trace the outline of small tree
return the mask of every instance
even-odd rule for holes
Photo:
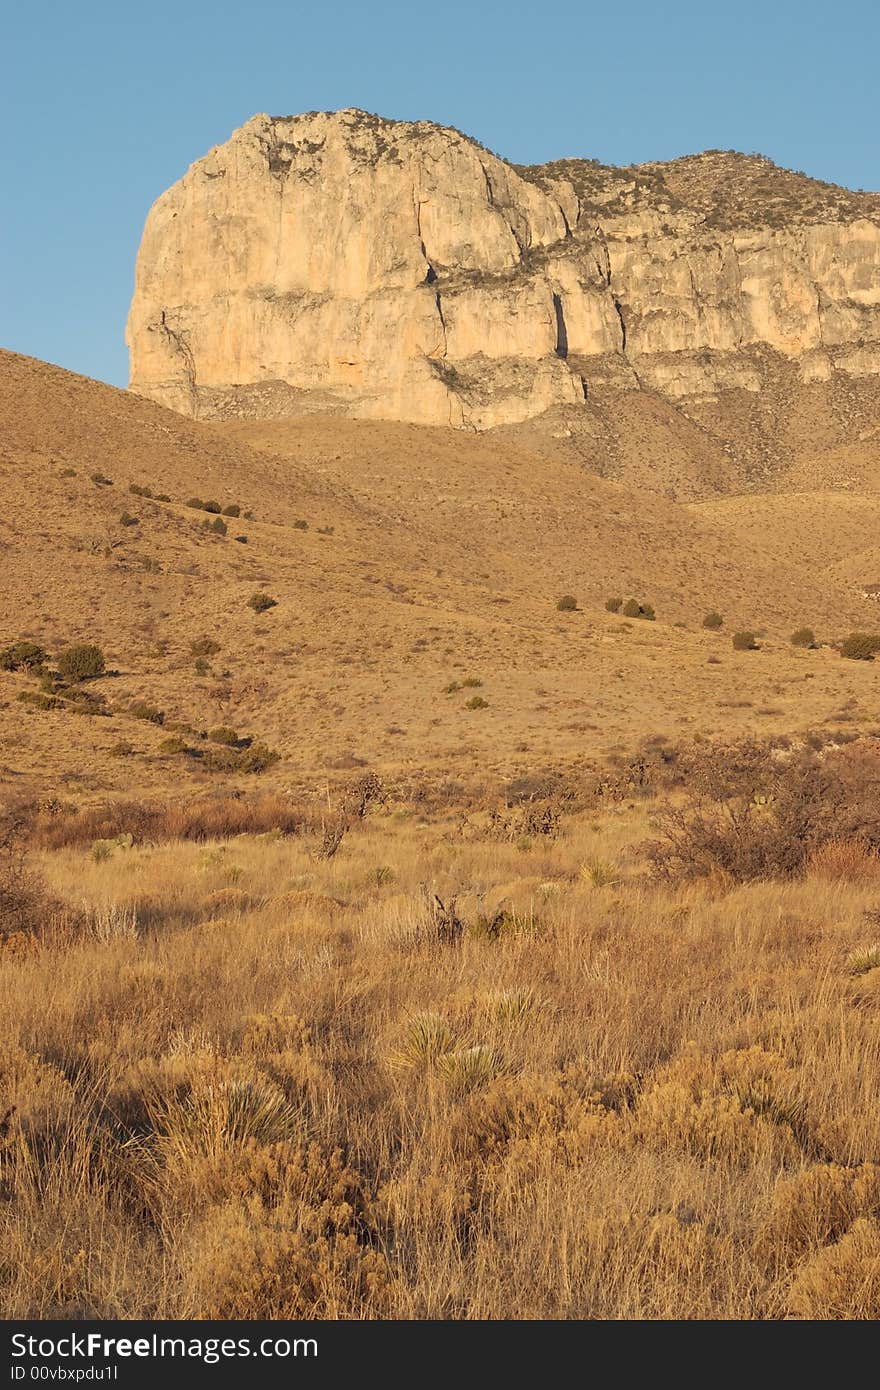
[[[815,635],[812,629],[806,626],[796,629],[791,635],[790,641],[792,645],[803,648],[811,649],[815,648],[817,644]]]
[[[106,668],[105,656],[99,646],[91,644],[82,644],[69,647],[59,654],[57,662],[59,672],[64,679],[75,682],[79,682],[101,676]]]
[[[719,630],[723,625],[723,616],[715,610],[711,610],[704,616],[702,625],[705,629],[712,630]]]
[[[47,659],[47,653],[39,644],[29,641],[18,641],[0,652],[0,670],[28,670],[41,667]]]
[[[734,649],[740,651],[750,651],[759,649],[755,634],[750,631],[739,631],[733,634],[732,644]]]

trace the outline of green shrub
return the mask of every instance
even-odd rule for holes
[[[228,530],[227,525],[220,516],[216,516],[212,523],[206,520],[204,524],[206,529],[221,536],[225,536]]]
[[[723,616],[714,610],[711,610],[704,616],[702,625],[705,629],[712,630],[719,630],[723,625]]]
[[[21,702],[43,710],[51,710],[59,707],[61,703],[58,699],[50,695],[42,693],[38,691],[27,690],[21,692],[17,695],[17,699]]]
[[[248,602],[248,606],[258,613],[262,613],[277,605],[277,601],[264,592],[260,591],[251,596]]]
[[[572,595],[566,594],[559,598],[556,605],[558,611],[567,612],[576,611],[578,606],[576,598]]]
[[[795,630],[791,635],[790,642],[795,646],[803,648],[811,649],[815,648],[817,644],[815,635],[812,629],[808,627],[802,627]]]
[[[205,753],[202,764],[210,771],[232,773],[259,774],[280,760],[280,754],[273,750],[263,743],[254,743],[249,747],[241,750],[224,746],[211,749]]]
[[[605,602],[605,608],[610,613],[619,613],[623,605],[623,601],[622,597],[608,597]]]
[[[755,633],[751,631],[739,631],[733,634],[732,643],[734,649],[741,651],[750,651],[758,649]]]
[[[649,604],[643,604],[633,598],[627,601],[622,610],[624,616],[631,618],[637,618],[650,621],[655,620],[655,609]]]
[[[237,731],[227,726],[220,726],[209,731],[208,737],[211,742],[228,746],[237,746],[239,742],[239,737]]]
[[[40,667],[48,660],[48,655],[42,646],[30,641],[18,641],[0,652],[0,670],[12,671],[17,670],[32,670]]]
[[[99,646],[92,644],[76,644],[62,651],[58,656],[57,663],[60,675],[66,680],[77,682],[99,677],[104,673],[106,666],[104,654]]]
[[[232,518],[238,518],[241,514],[241,507],[237,504],[230,504],[223,508],[222,515]]]
[[[214,500],[208,500],[203,503],[203,510],[211,514],[221,515],[222,510],[221,505]]]
[[[157,708],[152,706],[145,702],[141,701],[133,704],[129,707],[129,714],[134,718],[159,725],[163,724],[165,719],[164,712]]]
[[[205,510],[205,505],[201,498],[193,497],[186,501],[185,505],[189,508],[199,510]]]
[[[483,709],[488,707],[489,702],[477,694],[467,701],[464,707],[469,710],[474,710]]]
[[[849,659],[860,660],[873,660],[875,655],[880,649],[880,635],[860,632],[853,632],[848,635],[841,644],[840,649],[841,656]]]
[[[189,751],[188,745],[185,740],[178,735],[174,735],[162,740],[159,746],[159,751],[164,754],[171,755],[176,755],[186,753]]]

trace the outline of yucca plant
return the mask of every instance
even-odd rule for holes
[[[399,1047],[389,1058],[389,1064],[397,1070],[414,1069],[428,1069],[434,1067],[440,1059],[451,1053],[455,1046],[456,1039],[448,1024],[438,1013],[424,1012],[412,1016],[408,1022],[404,1036]]]

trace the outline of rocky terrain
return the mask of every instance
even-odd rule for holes
[[[483,429],[541,418],[562,434],[573,431],[590,402],[642,389],[689,412],[718,406],[739,418],[766,387],[816,385],[832,393],[841,378],[857,382],[880,375],[880,195],[853,192],[785,171],[762,157],[715,151],[662,164],[617,168],[572,158],[537,167],[515,167],[452,128],[396,121],[347,110],[280,118],[259,114],[198,162],[153,205],[144,230],[128,327],[132,389],[181,412],[203,418],[272,418],[322,412]]]

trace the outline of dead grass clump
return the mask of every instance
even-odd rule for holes
[[[810,853],[805,865],[805,870],[808,874],[831,882],[868,883],[875,881],[880,873],[880,857],[875,849],[858,839],[834,839],[827,841]]]

